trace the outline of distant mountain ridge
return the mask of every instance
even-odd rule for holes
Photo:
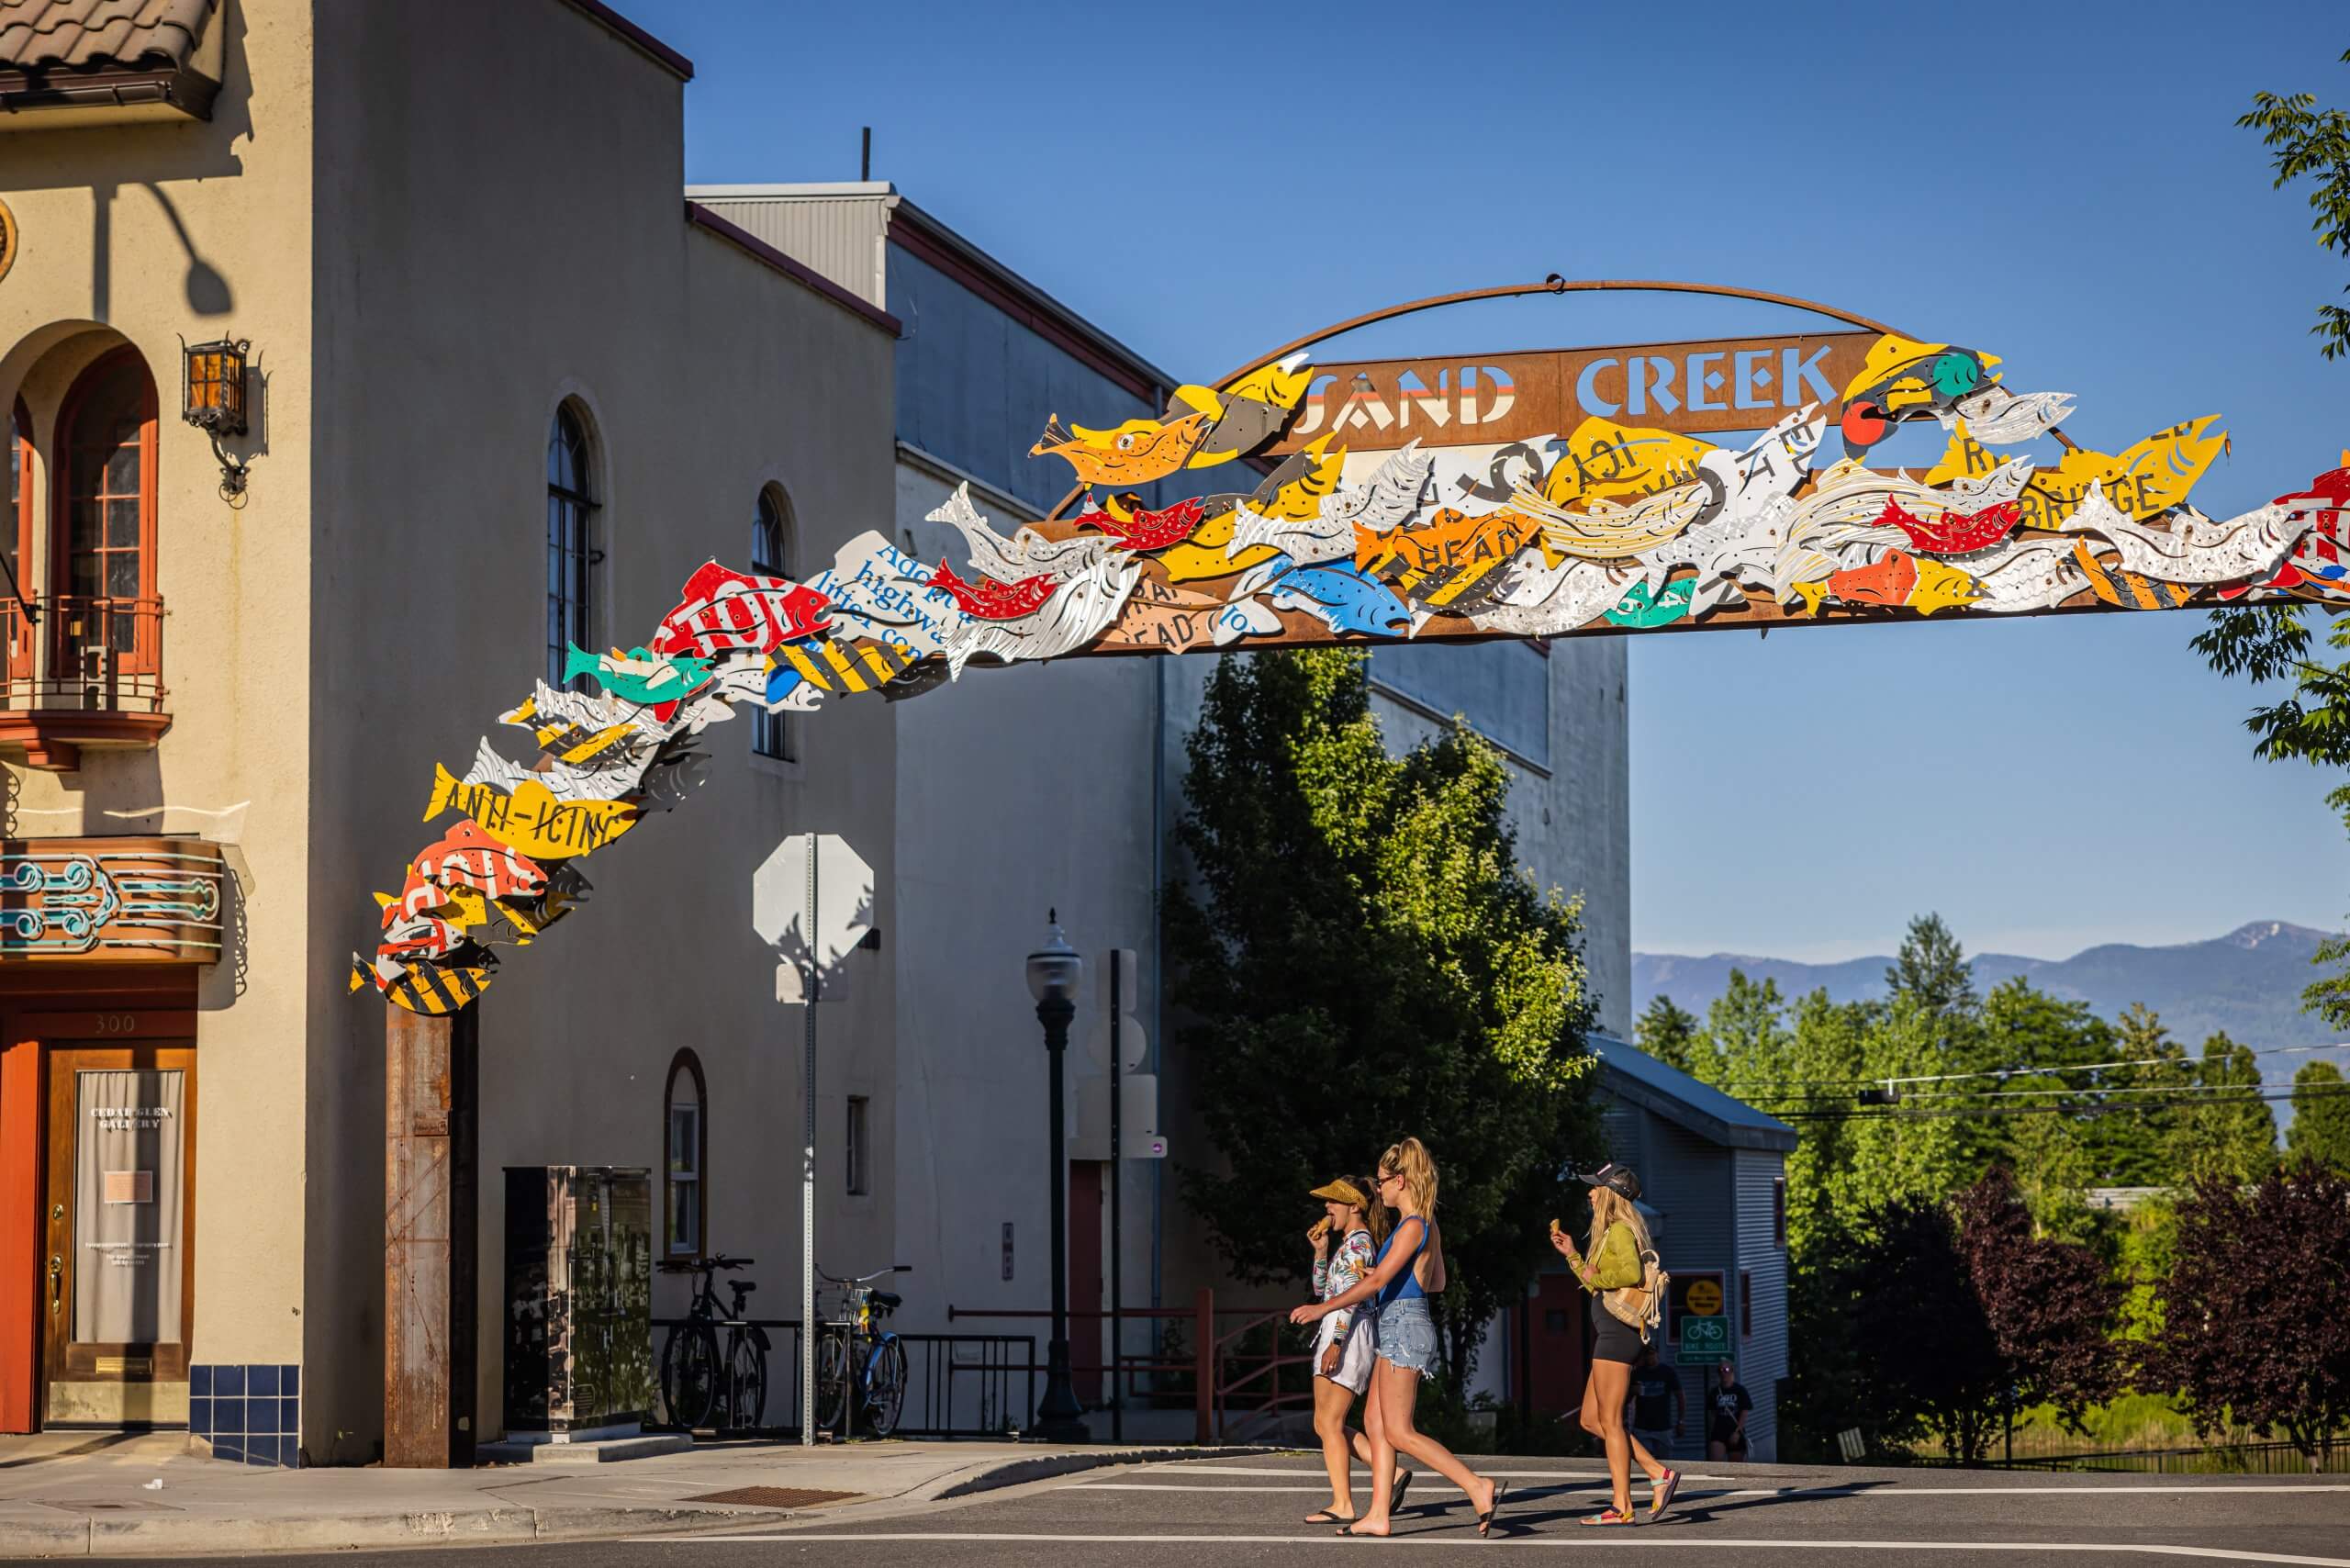
[[[2105,943],[2060,960],[1986,953],[1970,960],[1981,991],[2020,974],[2052,996],[2086,1002],[2109,1019],[2136,1001],[2159,1014],[2173,1037],[2196,1053],[2210,1034],[2223,1031],[2242,1044],[2257,1047],[2330,1044],[2341,1036],[2300,1006],[2300,991],[2318,973],[2310,960],[2328,933],[2279,921],[2257,921],[2217,938],[2161,947]],[[1636,1013],[1661,992],[1700,1016],[1726,989],[1733,968],[1755,980],[1772,979],[1790,1000],[1823,987],[1838,1002],[1883,998],[1890,956],[1872,956],[1826,965],[1729,953],[1701,957],[1633,953],[1632,969]],[[2263,1057],[2265,1078],[2284,1084],[2311,1054]]]

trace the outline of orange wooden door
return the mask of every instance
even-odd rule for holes
[[[49,1051],[41,1294],[41,1356],[45,1424],[145,1425],[184,1420],[193,1323],[196,1079],[194,1048],[187,1044],[142,1041],[115,1046],[63,1046]]]

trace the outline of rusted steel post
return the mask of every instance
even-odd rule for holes
[[[1200,1287],[1195,1294],[1195,1442],[1203,1446],[1211,1442],[1211,1406],[1214,1391],[1214,1334],[1212,1288]]]
[[[386,1008],[386,1133],[384,1465],[395,1468],[471,1468],[475,1456],[477,1182],[477,1008],[470,1003],[453,1015],[428,1018],[397,1007]]]

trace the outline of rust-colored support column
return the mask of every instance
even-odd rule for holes
[[[469,1004],[450,1017],[424,1017],[396,1006],[386,1008],[386,1133],[384,1465],[397,1468],[470,1468],[475,1456],[477,1182],[477,1006]]]

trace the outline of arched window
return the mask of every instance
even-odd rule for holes
[[[23,575],[29,566],[34,511],[32,426],[28,412],[20,398],[12,404],[8,434],[8,484],[5,500],[0,502],[0,554],[5,555],[7,576],[0,589],[9,595],[0,611],[0,625],[6,625],[6,674],[13,679],[32,674],[30,631],[19,609],[19,599],[32,597]]]
[[[547,602],[547,681],[554,687],[565,686],[569,644],[597,652],[590,619],[593,569],[603,558],[595,543],[592,454],[585,422],[572,404],[559,406],[551,426],[547,452],[548,598]],[[584,675],[569,684],[587,690],[588,678]]]
[[[789,576],[790,566],[790,527],[788,504],[776,486],[768,486],[758,492],[751,548],[751,571],[755,575]],[[791,734],[786,714],[760,709],[753,715],[752,744],[755,754],[785,760],[791,756]]]
[[[689,1049],[680,1049],[672,1059],[666,1082],[664,1110],[664,1252],[670,1256],[700,1256],[706,1238],[706,1165],[707,1161],[706,1085],[697,1056]]]
[[[103,654],[116,672],[151,673],[156,669],[159,617],[153,612],[157,396],[153,381],[137,350],[125,345],[97,359],[77,379],[62,406],[50,574],[55,592],[68,599],[55,617],[64,668],[51,670],[51,676],[87,677],[92,654]]]

